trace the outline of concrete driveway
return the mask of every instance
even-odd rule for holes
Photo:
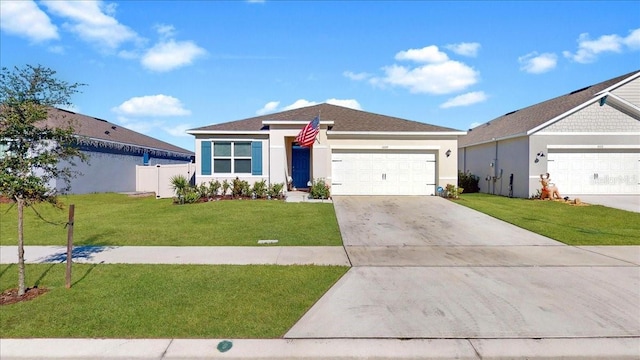
[[[335,197],[334,203],[346,250],[354,267],[286,334],[286,338],[505,339],[573,338],[620,338],[640,353],[640,248],[636,247],[571,247],[521,229],[438,197]]]

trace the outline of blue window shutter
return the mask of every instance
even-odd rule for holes
[[[251,170],[253,175],[262,175],[262,141],[253,141],[251,147],[252,161]]]
[[[149,153],[147,152],[146,151],[143,155],[143,165],[148,166],[149,164],[150,159],[149,157]]]
[[[212,156],[211,141],[201,141],[201,160],[200,158],[201,165],[201,175],[211,175],[212,163]]]

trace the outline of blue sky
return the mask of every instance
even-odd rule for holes
[[[7,67],[41,64],[56,71],[58,79],[88,84],[73,99],[73,111],[107,120],[193,151],[195,141],[184,130],[326,102],[381,114],[464,130],[509,112],[633,71],[640,69],[640,1],[512,1],[167,1],[0,1],[0,65]]]

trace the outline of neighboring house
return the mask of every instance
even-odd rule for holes
[[[321,179],[331,186],[331,194],[336,195],[434,195],[438,186],[457,183],[457,140],[463,131],[326,104],[322,104],[292,110],[193,129],[186,132],[195,136],[196,156],[199,165],[196,171],[196,182],[205,183],[215,179],[221,180],[239,178],[252,184],[263,179],[270,183],[286,183],[291,180],[290,186],[294,188],[308,188],[311,181]],[[310,148],[299,146],[295,140],[301,129],[317,116],[321,119],[316,143]]]
[[[640,70],[577,90],[565,95],[509,113],[469,130],[459,141],[458,168],[480,177],[480,192],[525,198],[536,194],[540,187],[540,175],[548,173],[562,195],[601,194],[640,194]]]
[[[190,163],[194,156],[193,152],[136,132],[104,120],[56,108],[51,108],[46,123],[47,127],[65,127],[71,124],[78,140],[79,147],[90,158],[85,163],[77,161],[72,170],[82,173],[72,180],[70,193],[77,194],[105,192],[132,192],[136,190],[136,165],[179,164]],[[63,183],[51,185],[59,189],[64,187]],[[59,166],[69,166],[66,162]]]

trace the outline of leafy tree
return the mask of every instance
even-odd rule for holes
[[[57,195],[69,190],[71,178],[77,174],[69,168],[75,164],[75,160],[85,161],[86,157],[77,149],[73,126],[69,121],[65,126],[52,127],[46,124],[52,106],[71,106],[70,98],[83,84],[70,84],[55,78],[56,71],[40,66],[27,65],[22,68],[15,67],[11,70],[3,67],[0,73],[0,144],[6,151],[0,155],[0,194],[16,202],[18,215],[18,259],[19,277],[18,291],[19,295],[25,294],[25,283],[23,223],[24,208],[43,201],[57,204]],[[54,180],[65,185],[59,191],[51,185]]]

